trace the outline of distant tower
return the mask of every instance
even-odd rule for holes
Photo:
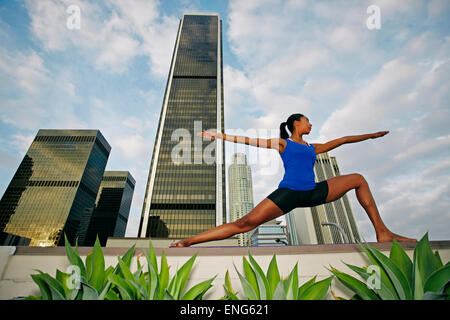
[[[281,221],[278,221],[275,219],[267,222],[250,231],[251,243],[252,246],[284,246],[289,244],[286,229],[286,227],[280,225]]]
[[[99,130],[39,130],[39,131],[0,201],[0,237],[4,238],[8,234],[31,240],[29,246],[56,246],[64,243],[64,232],[73,245],[79,232],[81,217],[92,211],[100,184],[111,148]]]
[[[223,79],[222,70],[222,23],[218,14],[185,13],[180,22],[158,126],[147,183],[140,225],[138,233],[140,237],[151,237],[177,239],[189,237],[222,224],[226,221],[225,171],[223,139],[217,139],[213,141],[197,136],[200,131],[213,129],[220,133],[224,131]]]
[[[86,224],[85,228],[87,231],[84,239],[80,239],[80,243],[84,243],[84,246],[93,246],[98,235],[101,246],[105,246],[108,237],[124,237],[132,201],[135,185],[135,180],[128,171],[105,171],[97,196],[95,208],[90,220],[82,221]]]
[[[229,191],[230,222],[234,222],[250,212],[254,207],[251,169],[246,160],[246,155],[242,153],[235,153],[232,157],[232,163],[228,168]],[[249,233],[240,233],[238,236],[238,244],[241,246],[249,246]]]
[[[297,208],[285,215],[286,219],[290,242],[294,245],[303,244],[332,244],[345,243],[344,238],[338,227],[331,225],[327,225],[323,226],[322,223],[334,223],[341,227],[347,236],[349,241],[354,243],[361,240],[357,225],[346,193],[343,197],[333,202],[310,208]],[[327,153],[317,155],[314,171],[316,178],[316,182],[322,181],[340,175],[338,165],[335,157],[329,157]]]

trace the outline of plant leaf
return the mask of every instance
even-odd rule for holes
[[[287,299],[284,287],[284,284],[282,280],[281,279],[275,289],[273,296],[273,300],[285,300]]]
[[[105,265],[104,256],[100,244],[99,239],[97,235],[93,250],[91,262],[92,263],[91,268],[92,271],[88,283],[99,292],[103,286],[105,281]]]
[[[235,269],[239,277],[245,296],[246,299],[251,300],[257,300],[257,295],[253,288],[248,281],[248,280],[241,275],[234,264],[233,262],[233,264]]]
[[[82,260],[77,252],[71,247],[66,235],[64,235],[65,237],[65,245],[66,255],[68,259],[71,264],[76,266],[79,267],[80,271],[82,277],[86,277],[86,270]]]
[[[333,278],[332,276],[325,279],[312,284],[309,288],[305,290],[305,291],[300,298],[300,300],[323,300],[328,292],[329,289]]]
[[[268,268],[267,274],[267,278],[270,290],[268,295],[268,299],[272,299],[273,295],[280,280],[281,279],[276,259],[276,255],[274,254]]]
[[[313,278],[306,282],[301,286],[298,289],[297,299],[300,299],[303,294],[311,285],[315,283],[316,277],[315,275]]]
[[[258,285],[258,283],[255,272],[244,256],[243,259],[243,266],[244,274],[247,280],[254,290],[257,296],[258,301],[260,298],[260,291]]]
[[[394,286],[398,295],[401,300],[410,300],[412,297],[411,292],[411,288],[407,279],[401,270],[387,257],[379,251],[368,244],[366,245],[379,262],[388,275]]]
[[[410,285],[410,288],[413,288],[414,283],[413,278],[413,264],[411,260],[402,247],[398,243],[394,237],[392,244],[389,257],[394,264],[401,270],[405,277],[408,281]]]
[[[119,291],[121,296],[123,300],[134,300],[136,295],[135,292],[135,288],[129,284],[128,284],[126,280],[117,275],[113,274],[110,274],[108,279],[114,284]]]
[[[379,300],[378,296],[371,290],[366,286],[366,284],[353,277],[338,270],[332,267],[331,268],[330,272],[332,272],[341,283],[358,295],[361,299],[366,300]]]
[[[285,285],[286,299],[289,300],[295,300],[297,299],[298,291],[298,263],[296,263],[296,264],[291,272]]]
[[[414,256],[415,262],[417,262],[419,274],[421,278],[422,283],[425,283],[428,278],[437,268],[437,264],[436,259],[431,248],[428,238],[428,234],[427,232],[417,244],[414,251]]]
[[[37,271],[41,274],[36,274],[31,275],[32,280],[37,284],[40,289],[40,290],[42,297],[43,300],[52,300],[52,296],[51,291],[48,285],[41,275],[42,274],[39,270],[35,270]]]
[[[161,268],[159,276],[159,300],[163,299],[164,295],[164,291],[166,290],[169,283],[169,268],[167,263],[167,259],[164,251],[162,251],[161,262]]]
[[[392,282],[386,273],[386,272],[375,256],[374,257],[373,253],[359,242],[358,243],[360,246],[364,251],[372,263],[374,265],[379,267],[380,269],[380,273],[381,281],[385,283],[384,284],[387,290],[387,292],[379,292],[384,294],[383,298],[381,299],[388,300],[398,300],[399,298],[396,290]],[[390,293],[389,295],[387,294]]]
[[[177,277],[175,283],[173,298],[177,300],[181,298],[180,297],[185,287],[187,281],[194,262],[197,256],[197,253],[189,259],[177,272]]]
[[[267,300],[268,298],[268,292],[270,292],[268,281],[263,271],[251,254],[250,250],[248,251],[249,257],[250,262],[255,270],[255,274],[257,279],[259,291],[259,295],[261,300]]]
[[[424,292],[438,292],[450,279],[450,265],[446,265],[437,270],[430,275],[425,283],[424,288]]]
[[[194,286],[189,290],[184,295],[181,300],[196,300],[200,297],[201,298],[212,286],[211,282],[212,283],[217,276],[212,277],[214,278],[209,279],[198,284]]]

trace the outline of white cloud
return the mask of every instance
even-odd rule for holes
[[[71,1],[44,0],[42,1],[26,1],[27,7],[32,22],[31,30],[42,43],[45,49],[50,51],[55,50],[61,51],[75,48],[81,50],[87,59],[93,61],[95,66],[99,69],[117,73],[127,72],[129,65],[133,58],[142,55],[148,55],[151,72],[159,77],[166,76],[170,63],[170,59],[178,25],[178,19],[161,14],[158,1],[150,0],[112,0],[105,3],[111,14],[106,16],[103,4],[79,0]],[[69,15],[66,11],[70,4],[79,6],[81,15],[81,25],[80,29],[69,30],[65,24]]]

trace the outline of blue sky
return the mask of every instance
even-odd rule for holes
[[[269,0],[249,1],[123,0],[91,1],[42,0],[38,1],[0,1],[0,180],[0,195],[4,192],[39,128],[69,129],[82,128],[100,130],[112,147],[107,170],[129,170],[137,182],[126,236],[136,236],[161,106],[179,20],[185,11],[219,12],[223,23],[225,110],[225,132],[240,132],[249,137],[277,136],[279,124],[291,114],[299,112],[308,115],[314,130],[305,138],[309,143],[322,142],[342,136],[390,130],[386,137],[341,147],[329,153],[337,158],[342,174],[357,172],[363,174],[369,183],[383,219],[393,232],[419,238],[427,231],[431,240],[450,239],[450,105],[449,85],[450,71],[450,2],[446,0],[422,1],[313,1],[301,0],[283,1]],[[276,150],[257,150],[257,161],[251,161],[255,206],[276,188],[284,173],[281,160]],[[374,230],[352,191],[348,193],[360,231],[366,240],[375,241]],[[80,29],[67,29],[67,8],[74,4],[80,8],[81,20]],[[370,30],[366,24],[370,4],[380,8],[381,28]],[[255,153],[257,148],[225,142],[227,168],[233,152]]]

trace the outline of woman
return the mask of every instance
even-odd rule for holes
[[[277,189],[255,207],[248,214],[234,222],[224,224],[194,236],[172,244],[171,247],[183,247],[214,240],[226,239],[236,234],[249,231],[266,222],[276,218],[288,212],[297,207],[312,207],[337,200],[350,190],[355,189],[357,199],[366,212],[375,229],[377,242],[391,242],[394,238],[398,241],[418,241],[415,239],[407,238],[393,233],[386,227],[381,218],[367,182],[361,174],[351,174],[338,176],[315,184],[313,168],[317,154],[323,153],[334,149],[344,144],[357,142],[382,137],[390,131],[383,131],[375,133],[353,136],[348,136],[333,140],[323,144],[316,143],[310,144],[303,140],[303,135],[310,134],[312,126],[307,117],[301,114],[293,114],[284,122],[280,126],[280,138],[265,139],[241,137],[205,131],[197,135],[210,139],[221,138],[227,141],[246,143],[253,146],[269,148],[278,150],[284,163],[285,174]],[[290,138],[286,130],[286,126],[292,134]]]

